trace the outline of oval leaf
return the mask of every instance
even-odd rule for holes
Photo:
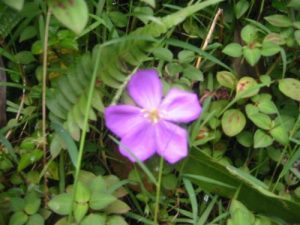
[[[71,0],[73,1],[65,0],[60,1],[50,0],[49,4],[55,17],[65,26],[73,31],[78,34],[83,30],[86,25],[88,21],[88,10],[86,2],[83,0]]]
[[[285,95],[295,100],[300,101],[300,81],[293,78],[286,78],[279,81],[279,90]]]
[[[83,225],[105,225],[106,223],[106,217],[105,215],[95,214],[91,213],[93,214],[89,214],[87,217],[86,216],[80,224]]]
[[[49,201],[48,205],[51,210],[60,215],[67,215],[71,212],[72,208],[72,195],[69,193],[63,193],[61,194],[56,196],[52,199]]]
[[[233,89],[234,89],[237,83],[237,79],[236,79],[235,75],[230,72],[226,71],[221,71],[217,73],[217,80],[220,84],[221,85],[228,88]]]
[[[254,137],[254,148],[262,148],[270,146],[273,142],[273,141],[272,137],[265,132],[259,129],[255,132]]]
[[[271,24],[276,27],[288,27],[292,26],[292,22],[291,19],[284,15],[276,14],[274,15],[270,15],[272,16],[265,17],[265,21],[266,20]]]
[[[247,76],[240,79],[237,84],[236,91],[236,97],[239,98],[246,98],[251,97],[255,95],[259,92],[259,88],[257,82],[251,77],[247,77]]]
[[[240,44],[236,43],[231,43],[226,46],[225,47],[222,52],[227,55],[231,56],[232,57],[240,57],[242,54],[242,46]]]
[[[246,124],[246,120],[244,115],[240,110],[236,109],[230,109],[225,112],[222,118],[221,124],[222,122],[222,128],[224,132],[227,136],[234,136],[241,132],[244,128]]]
[[[243,54],[246,60],[250,65],[254,66],[259,60],[261,56],[261,50],[257,48],[251,48],[247,46],[246,45],[243,49]]]

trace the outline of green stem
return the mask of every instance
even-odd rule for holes
[[[47,150],[47,140],[46,125],[47,127],[46,121],[47,117],[46,112],[46,101],[47,81],[47,75],[48,49],[48,44],[49,28],[51,16],[51,9],[49,8],[47,12],[46,19],[45,34],[44,38],[43,55],[43,64],[42,69],[43,67],[42,87],[42,138],[43,136],[42,148],[44,153],[43,156],[43,165],[45,166],[47,163],[47,154],[46,156]],[[44,196],[44,201],[45,205],[47,205],[48,197],[48,193],[47,178],[45,174],[44,177],[44,189],[45,187]]]
[[[89,111],[90,111],[92,100],[97,74],[98,68],[99,68],[100,56],[101,47],[99,47],[96,57],[96,64],[93,71],[92,79],[90,84],[88,96],[87,103],[85,110],[84,120],[84,124],[81,137],[80,140],[79,151],[78,156],[78,160],[76,164],[74,179],[74,182],[72,196],[72,205],[71,203],[72,207],[75,199],[75,195],[78,183],[79,176],[83,154],[85,141],[88,128]],[[70,213],[69,218],[69,222],[71,222],[72,218],[72,213]]]
[[[156,199],[155,204],[154,219],[154,223],[157,224],[158,224],[158,215],[160,204],[160,196],[161,188],[162,174],[163,172],[164,160],[162,156],[160,159],[159,172],[158,177],[158,181],[156,185]]]
[[[65,176],[64,163],[65,165],[64,156],[64,152],[61,152],[59,156],[59,193],[63,193],[65,189]]]

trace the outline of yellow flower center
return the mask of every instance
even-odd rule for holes
[[[161,117],[159,111],[156,109],[149,110],[143,109],[142,112],[144,113],[144,117],[148,118],[151,122],[151,123],[155,123],[154,124],[158,122]]]

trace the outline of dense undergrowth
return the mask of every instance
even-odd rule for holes
[[[164,1],[146,0],[135,1],[107,0],[0,0],[0,55],[4,62],[0,64],[0,111],[0,122],[2,126],[0,133],[0,225],[78,224],[82,225],[169,224],[216,224],[243,225],[300,224],[300,117],[299,111],[300,91],[299,68],[300,38],[300,0],[226,0],[184,1],[168,0]],[[121,103],[134,104],[127,92],[127,84],[137,69],[154,69],[158,72],[166,94],[172,87],[196,93],[202,106],[202,112],[198,119],[184,126],[189,135],[189,155],[176,164],[169,164],[157,155],[146,161],[133,163],[121,155],[118,150],[119,140],[105,126],[104,110],[108,106]]]

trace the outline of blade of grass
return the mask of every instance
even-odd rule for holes
[[[185,178],[184,177],[183,182],[186,190],[187,190],[191,204],[192,208],[193,222],[194,225],[198,224],[197,223],[198,217],[198,205],[196,197],[196,194],[191,182],[191,181]]]
[[[202,225],[206,224],[206,223],[211,212],[213,208],[217,201],[218,197],[219,196],[214,196],[214,197],[200,217],[198,221],[197,225]]]

